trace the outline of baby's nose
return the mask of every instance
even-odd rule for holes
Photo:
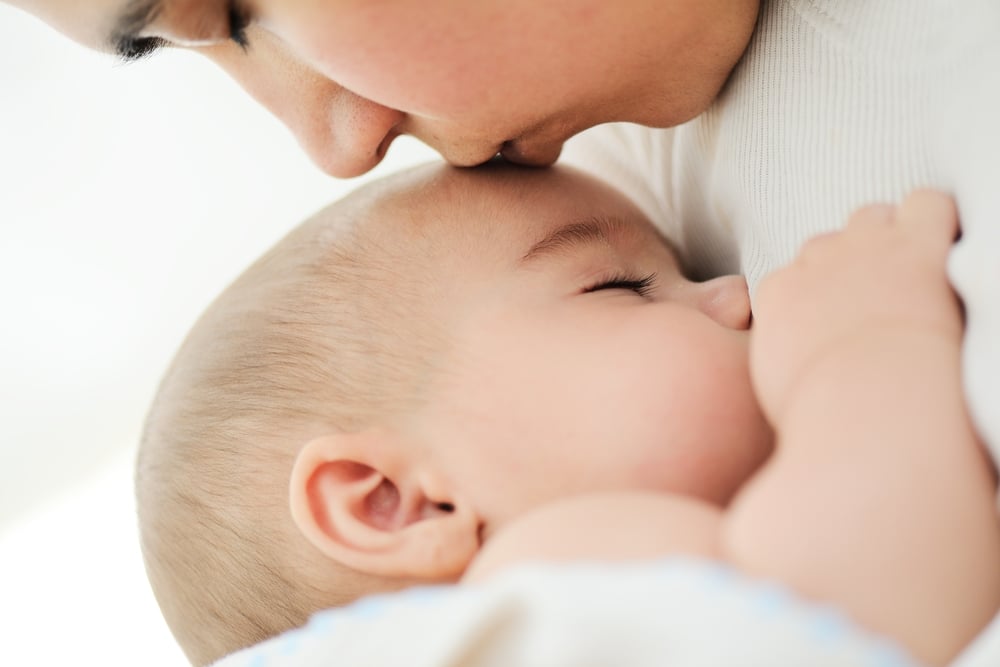
[[[749,294],[745,278],[738,275],[730,275],[713,279],[706,282],[697,284],[697,300],[699,309],[722,326],[737,330],[745,330],[750,328],[751,318],[751,307]]]

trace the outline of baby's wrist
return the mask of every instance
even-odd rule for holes
[[[888,387],[907,378],[938,371],[943,356],[952,360],[957,371],[960,365],[961,329],[942,326],[917,326],[900,323],[881,323],[876,325],[854,330],[829,342],[809,355],[789,384],[782,406],[775,418],[779,425],[783,418],[794,406],[797,398],[812,392],[814,387],[833,387],[840,391],[851,391],[850,386],[862,383],[866,386],[882,383]],[[901,367],[905,368],[906,373],[900,373]]]

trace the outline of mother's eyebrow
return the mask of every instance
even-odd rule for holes
[[[613,217],[607,218],[595,218],[574,222],[555,229],[533,245],[521,258],[521,262],[528,262],[546,256],[563,253],[587,244],[611,244],[613,239],[627,235],[638,236],[638,227],[622,219]]]
[[[138,59],[151,54],[166,44],[165,40],[155,37],[140,37],[141,33],[159,16],[163,9],[165,0],[128,0],[127,4],[121,9],[115,18],[108,36],[107,40],[114,52],[125,60],[129,61]]]

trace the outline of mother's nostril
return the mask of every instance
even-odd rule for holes
[[[322,118],[314,119],[313,132],[306,132],[299,138],[313,159],[326,173],[341,178],[354,177],[365,173],[377,165],[385,156],[391,144],[400,133],[398,129],[405,117],[402,112],[380,105],[341,88],[330,98]]]
[[[380,161],[385,157],[391,144],[401,134],[394,129],[387,133],[375,152]]]

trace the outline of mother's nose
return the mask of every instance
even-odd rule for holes
[[[360,175],[375,167],[384,157],[391,143],[399,133],[398,127],[405,117],[403,113],[368,100],[337,86],[314,100],[310,99],[286,121],[300,144],[313,161],[325,172],[335,177],[346,178]]]
[[[357,95],[334,82],[291,54],[277,37],[262,30],[254,32],[250,48],[244,51],[235,45],[221,45],[204,49],[205,53],[225,70],[253,97],[288,127],[311,159],[324,171],[333,176],[344,178],[360,175],[370,170],[380,162],[393,139],[399,134],[397,129],[405,118],[405,114]]]

